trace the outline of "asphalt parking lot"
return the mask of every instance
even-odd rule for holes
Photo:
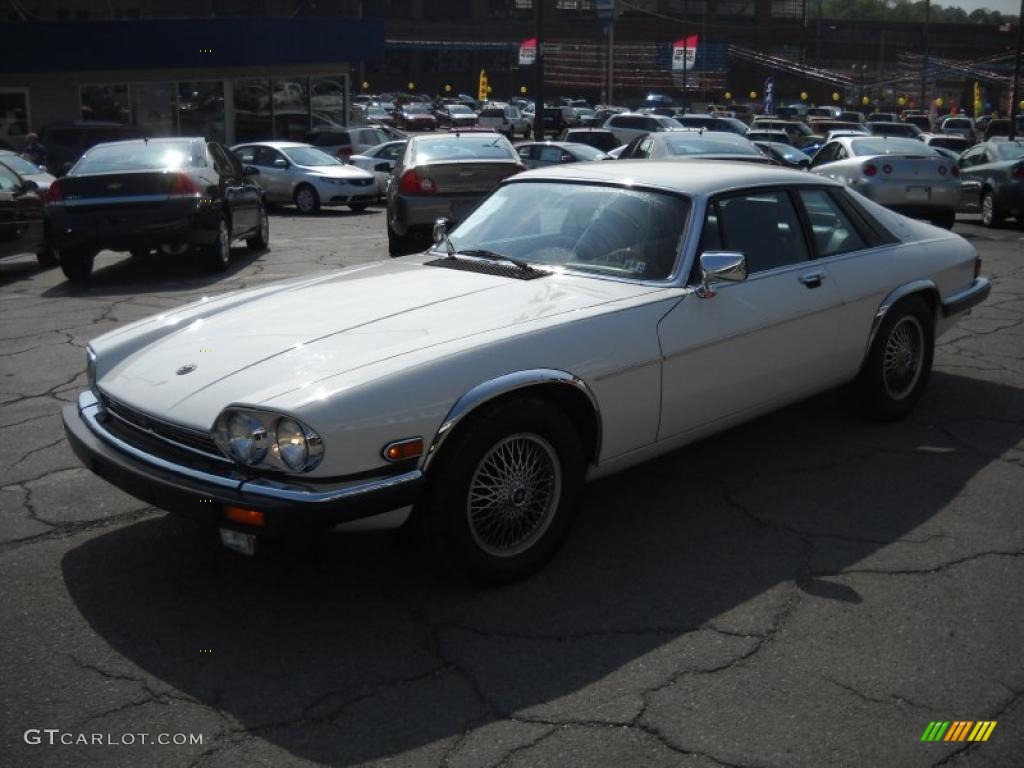
[[[839,392],[823,395],[588,487],[585,506],[565,549],[542,573],[523,584],[481,591],[434,576],[399,546],[393,533],[335,534],[250,561],[221,549],[213,534],[147,507],[82,470],[64,440],[58,410],[85,386],[84,347],[90,338],[127,322],[205,295],[388,257],[382,208],[359,214],[341,210],[304,218],[287,209],[272,217],[271,250],[253,255],[238,247],[229,273],[211,277],[187,262],[101,253],[87,288],[70,287],[59,270],[38,271],[33,257],[0,262],[0,757],[9,766],[298,766],[373,763],[394,766],[1020,766],[1024,747],[1024,304],[1024,229],[984,230],[967,216],[956,227],[977,246],[995,285],[991,299],[941,341],[929,390],[909,421],[885,425],[862,422]],[[985,743],[921,743],[922,732],[934,720],[996,720],[998,725]],[[143,744],[142,735],[201,735],[199,744]],[[87,743],[95,733],[117,745]]]

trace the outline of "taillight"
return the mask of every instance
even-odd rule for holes
[[[1024,165],[1018,164],[1013,167],[1012,172],[1013,178],[1020,179],[1024,178]]]
[[[187,174],[181,173],[176,173],[171,183],[170,198],[197,197],[201,194],[199,188],[195,181]]]
[[[868,177],[874,177],[877,173],[877,167],[870,163],[865,163],[862,170],[864,175]]]
[[[64,205],[64,198],[60,180],[53,180],[47,191],[44,200],[45,205]]]
[[[403,194],[431,194],[437,192],[437,187],[434,181],[428,178],[420,177],[413,169],[409,169],[401,177],[399,183],[399,192]]]
[[[889,164],[885,164],[882,168],[883,173],[887,175],[892,173],[893,167]]]
[[[350,157],[353,153],[353,147],[343,147],[338,150],[338,157]]]
[[[953,177],[959,177],[960,175],[960,170],[958,166],[957,165],[953,165],[950,170]]]

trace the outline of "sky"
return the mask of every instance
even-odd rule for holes
[[[1020,12],[1020,3],[1016,0],[945,0],[937,0],[935,1],[944,6],[959,6],[969,12],[978,8],[985,8],[1002,12],[1008,14],[1015,14]]]

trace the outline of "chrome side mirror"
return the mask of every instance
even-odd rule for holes
[[[453,257],[455,250],[448,237],[447,231],[450,223],[449,219],[444,217],[440,217],[434,220],[433,229],[433,240],[436,246],[441,247],[443,246],[448,256]]]
[[[710,298],[716,295],[715,291],[710,284],[715,281],[736,282],[744,281],[747,277],[747,268],[744,254],[739,252],[721,251],[707,251],[700,255],[701,277],[701,282],[696,292],[699,298]]]

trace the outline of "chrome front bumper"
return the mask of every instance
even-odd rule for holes
[[[233,468],[215,471],[204,460],[172,459],[142,449],[114,433],[107,425],[110,418],[92,392],[80,393],[77,404],[65,406],[63,413],[64,427],[73,450],[88,468],[117,487],[157,507],[214,525],[255,532],[250,528],[228,522],[223,517],[224,507],[233,506],[263,512],[266,523],[259,533],[278,534],[290,528],[336,524],[374,515],[411,505],[418,499],[424,480],[423,471],[416,469],[374,476],[342,477],[324,481],[302,480],[284,476],[276,478],[247,475]]]

